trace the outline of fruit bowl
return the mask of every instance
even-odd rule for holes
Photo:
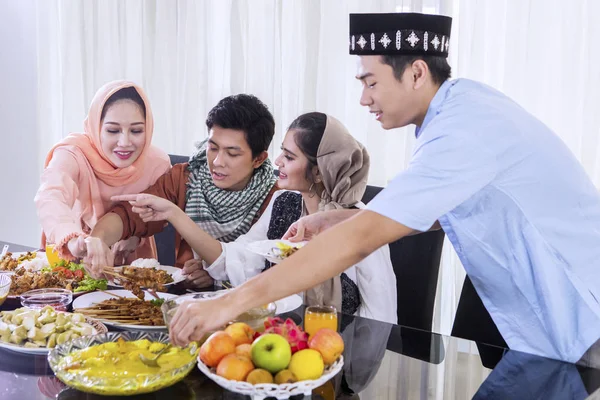
[[[225,389],[233,392],[251,396],[253,400],[262,400],[268,397],[274,397],[278,399],[288,399],[290,396],[299,395],[311,396],[312,390],[319,387],[339,373],[344,365],[343,356],[340,356],[334,363],[326,367],[321,377],[315,380],[306,380],[293,383],[279,384],[259,384],[253,385],[247,382],[235,381],[226,379],[216,374],[214,368],[210,368],[198,359],[198,367],[203,374]]]
[[[190,360],[180,366],[161,370],[154,373],[133,374],[122,377],[110,377],[86,376],[61,367],[61,362],[73,352],[79,350],[87,349],[93,346],[111,342],[116,342],[121,338],[128,342],[146,340],[153,343],[169,344],[169,338],[167,334],[156,332],[149,333],[129,331],[131,332],[112,332],[95,336],[82,337],[62,344],[53,349],[48,356],[48,362],[57,378],[69,386],[84,392],[106,395],[130,395],[153,392],[172,385],[183,379],[193,368],[196,361],[197,345],[193,343],[184,349],[186,356],[189,351]]]

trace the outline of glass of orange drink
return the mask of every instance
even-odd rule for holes
[[[52,266],[60,261],[60,256],[59,258],[58,252],[55,248],[55,244],[51,243],[47,243],[46,246],[46,256],[48,260],[50,266]]]
[[[309,335],[309,337],[315,334],[319,329],[328,328],[337,331],[338,329],[338,320],[336,307],[330,306],[310,306],[306,308],[304,318],[304,329]]]

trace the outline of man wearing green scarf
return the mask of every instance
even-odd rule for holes
[[[209,113],[206,120],[209,136],[197,146],[197,150],[188,163],[177,164],[144,192],[167,199],[176,204],[183,210],[204,230],[216,239],[226,242],[232,241],[249,230],[253,223],[257,221],[277,187],[272,164],[268,158],[268,149],[274,134],[274,119],[265,104],[253,95],[240,94],[222,99]],[[109,247],[121,239],[133,236],[148,237],[160,232],[165,226],[164,222],[144,222],[126,201],[116,204],[96,225],[90,235],[101,240],[88,239],[87,253],[75,255],[86,258],[87,264],[92,266],[92,275],[102,274],[95,269],[120,262],[113,258]],[[176,266],[184,268],[184,273],[193,286],[200,287],[209,285],[211,281],[187,243],[176,233],[175,243],[176,251]]]

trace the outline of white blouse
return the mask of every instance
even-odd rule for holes
[[[361,304],[356,314],[359,316],[397,324],[397,304],[396,279],[390,258],[389,246],[385,245],[374,252],[357,264],[344,272],[358,287],[361,299]],[[265,267],[265,258],[246,249],[247,244],[258,241],[267,240],[267,233],[275,200],[285,191],[275,192],[268,206],[263,214],[247,233],[238,237],[234,242],[226,243],[221,243],[222,252],[218,259],[210,266],[205,265],[205,269],[214,280],[229,280],[233,286],[237,286],[249,279],[261,273]],[[357,208],[364,208],[364,204],[358,203]]]

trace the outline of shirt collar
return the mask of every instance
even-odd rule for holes
[[[438,114],[441,107],[444,102],[451,87],[458,82],[456,80],[452,81],[446,80],[439,88],[433,99],[431,101],[428,110],[421,126],[417,126],[415,130],[415,135],[417,139],[423,130],[431,120]]]

